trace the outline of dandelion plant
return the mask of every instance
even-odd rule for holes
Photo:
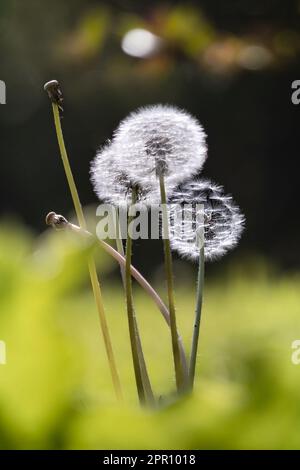
[[[140,404],[155,405],[155,400],[143,350],[134,304],[132,285],[133,276],[145,291],[152,297],[170,328],[176,384],[178,395],[193,388],[195,376],[203,297],[205,261],[219,258],[236,245],[244,228],[244,218],[231,196],[225,195],[222,187],[207,180],[198,179],[207,156],[206,135],[200,123],[185,111],[167,105],[156,105],[138,109],[122,121],[113,134],[112,139],[98,150],[91,166],[91,180],[94,190],[100,201],[116,209],[113,218],[117,250],[98,237],[98,243],[119,262],[126,296],[127,316],[134,373]],[[133,236],[132,231],[136,212],[142,208],[151,209],[155,206],[159,206],[161,218],[160,234],[163,240],[168,303],[168,309],[155,290],[132,265]],[[189,259],[198,261],[197,290],[189,366],[182,340],[178,332],[175,303],[172,250]],[[86,225],[65,147],[61,127],[62,95],[58,83],[54,81],[45,85],[52,102],[56,130],[62,158],[80,227],[68,223],[64,217],[51,212],[47,218],[47,223],[57,228],[69,228],[97,240],[86,229]],[[120,386],[115,364],[94,262],[90,259],[89,264],[91,279],[100,317],[103,334],[116,392],[120,395]],[[126,235],[119,222],[119,213],[125,209],[127,222]],[[126,251],[122,242],[126,237]]]
[[[170,242],[173,249],[186,258],[198,261],[198,273],[195,315],[189,372],[190,387],[193,387],[195,374],[200,326],[204,279],[204,260],[214,260],[222,256],[237,244],[242,232],[244,224],[244,217],[237,206],[233,201],[231,196],[224,194],[223,188],[207,180],[194,179],[180,185],[170,199],[170,214],[172,229]]]
[[[161,204],[166,277],[170,317],[172,345],[177,389],[181,391],[185,389],[187,384],[187,379],[180,356],[175,306],[172,260],[169,237],[167,198],[167,190],[171,192],[176,184],[200,170],[206,158],[206,151],[205,134],[200,124],[191,116],[185,112],[176,108],[168,106],[157,105],[140,109],[121,122],[114,135],[112,144],[120,158],[118,159],[119,169],[123,171],[147,193],[151,193],[152,200],[159,199]]]

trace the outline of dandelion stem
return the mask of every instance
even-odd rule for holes
[[[143,351],[142,346],[141,340],[135,315],[133,319],[134,323],[134,328],[136,335],[137,347],[141,370],[142,379],[144,387],[145,394],[147,397],[148,403],[153,405],[155,401],[151,384]],[[121,236],[121,231],[118,213],[116,215],[116,243],[117,249],[120,255],[124,258],[124,249],[123,242]],[[121,263],[120,265],[121,275],[125,293],[126,293],[126,269]],[[132,265],[131,267],[131,274],[132,272]]]
[[[120,225],[119,216],[117,212],[116,214],[116,222],[115,220],[116,228],[115,226],[116,234],[116,245],[118,253],[122,256],[125,257],[125,253],[124,249],[123,242],[121,235],[121,229]],[[121,265],[120,264],[120,269],[122,280],[125,289],[126,280],[125,277],[125,267]]]
[[[189,372],[189,376],[190,386],[193,390],[194,383],[196,363],[197,359],[197,355],[199,339],[201,316],[203,298],[204,276],[204,247],[202,243],[199,255],[199,261],[197,282],[196,305],[192,344],[190,361]]]
[[[131,223],[135,217],[129,214],[128,221],[126,252],[125,279],[125,286],[127,310],[128,323],[131,347],[134,370],[138,394],[141,405],[147,404],[147,396],[144,385],[138,347],[138,332],[133,301],[131,273],[132,244],[131,229]],[[132,208],[136,202],[137,197],[135,188],[132,191]]]
[[[114,354],[107,322],[103,303],[101,290],[93,257],[91,256],[88,262],[88,267],[95,300],[99,316],[102,333],[114,388],[118,399],[122,399],[122,392],[120,380],[116,365]],[[72,197],[75,210],[80,226],[85,229],[86,227],[86,223],[76,186],[73,176],[68,157],[64,141],[60,119],[59,108],[57,102],[52,102],[52,106],[53,110],[55,127],[59,146],[62,160],[67,179]]]
[[[79,224],[82,228],[86,228],[86,223],[82,208],[73,175],[70,165],[65,145],[60,119],[59,109],[56,103],[52,103],[55,127],[60,151],[63,164],[66,176],[71,194],[72,198]]]
[[[173,278],[172,258],[170,245],[169,232],[169,224],[167,206],[167,202],[164,178],[162,172],[159,176],[160,190],[162,209],[163,237],[166,275],[169,305],[170,325],[172,344],[173,356],[175,369],[176,383],[178,391],[184,391],[186,379],[184,375],[181,359],[176,321]]]
[[[126,263],[125,257],[117,251],[110,245],[101,239],[99,240],[90,232],[81,228],[78,226],[67,221],[65,217],[54,212],[50,212],[46,217],[46,223],[57,229],[69,229],[78,234],[84,236],[91,238],[96,244],[96,242],[111,256],[119,263],[120,266],[124,271]],[[149,295],[157,306],[168,326],[170,327],[170,317],[168,309],[156,291],[135,267],[131,264],[131,275]],[[178,333],[178,339],[180,350],[181,358],[184,370],[188,375],[187,361],[181,337]]]

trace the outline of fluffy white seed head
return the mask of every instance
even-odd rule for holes
[[[233,202],[232,197],[224,194],[223,188],[209,181],[203,180],[193,180],[179,186],[170,199],[170,239],[171,247],[184,257],[195,260],[199,258],[199,234],[202,232],[204,239],[204,254],[206,260],[214,260],[224,255],[228,251],[236,246],[238,242],[244,227],[244,218],[237,205]]]
[[[137,185],[131,181],[126,172],[121,170],[117,164],[116,159],[116,154],[113,143],[109,143],[97,152],[96,156],[92,163],[90,172],[91,176],[91,180],[95,192],[100,200],[104,203],[108,203],[120,207],[129,205],[132,201],[132,188]],[[137,188],[138,190],[138,196],[141,201],[145,200],[146,193]]]
[[[132,180],[147,190],[151,189],[155,191],[157,187],[157,177],[160,173],[164,173],[167,191],[171,190],[179,183],[185,179],[194,175],[202,168],[207,155],[206,136],[204,130],[197,120],[184,111],[171,106],[161,105],[155,105],[142,108],[134,112],[121,122],[114,134],[113,143],[116,153],[116,160],[120,170],[124,170]]]

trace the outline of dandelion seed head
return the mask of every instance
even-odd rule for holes
[[[145,202],[146,192],[137,187],[136,183],[131,180],[125,170],[120,169],[117,163],[116,158],[117,154],[112,143],[109,143],[97,152],[96,156],[91,165],[90,174],[94,190],[100,200],[104,203],[108,203],[120,207],[130,205],[132,202],[132,190],[134,186],[137,189],[138,199]]]
[[[207,150],[205,139],[206,135],[200,123],[185,111],[167,105],[156,105],[138,109],[121,122],[114,134],[113,143],[117,155],[116,159],[120,169],[124,168],[132,180],[149,190],[157,187],[157,176],[164,173],[167,190],[171,190],[181,181],[197,173],[202,167],[206,158]]]
[[[232,197],[224,194],[223,188],[210,181],[197,179],[183,184],[179,186],[170,199],[170,241],[172,249],[176,250],[179,254],[186,258],[194,260],[198,259],[200,250],[198,237],[201,232],[204,238],[204,254],[206,260],[214,260],[221,257],[237,245],[244,227],[244,217],[237,205],[233,202]]]

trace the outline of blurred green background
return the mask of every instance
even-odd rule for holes
[[[299,227],[297,216],[299,106],[291,104],[291,82],[300,78],[299,1],[209,0],[194,2],[83,1],[1,0],[0,7],[1,78],[7,85],[7,104],[0,106],[1,157],[0,162],[0,340],[6,341],[7,365],[0,365],[0,448],[184,448],[300,448],[299,406],[300,366],[291,363],[292,342],[300,337],[299,248]],[[72,213],[72,204],[59,157],[49,103],[42,84],[53,77],[61,82],[65,98],[64,132],[82,202],[94,215],[96,200],[89,181],[89,166],[97,148],[110,138],[119,121],[138,106],[162,102],[184,107],[201,121],[208,135],[209,155],[202,174],[224,185],[246,214],[247,228],[238,248],[219,262],[208,265],[196,391],[193,396],[152,413],[139,410],[134,389],[123,292],[116,264],[98,250],[97,263],[103,286],[105,304],[127,405],[116,405],[86,267],[87,248],[68,234],[45,231],[44,215],[52,209],[67,215]],[[136,307],[149,369],[157,396],[168,397],[174,389],[169,332],[154,305],[142,291],[136,287]],[[195,290],[195,266],[175,258],[176,297],[179,325],[187,350],[190,346]],[[134,262],[165,298],[161,243],[136,241],[134,248]]]
[[[109,274],[115,265],[98,250],[98,270],[107,275],[103,280],[104,299],[125,397],[125,405],[116,404],[94,304],[86,274],[86,250],[78,238],[62,232],[50,232],[35,240],[19,227],[10,228],[2,226],[0,232],[1,245],[6,247],[0,254],[1,293],[0,302],[0,332],[7,345],[7,364],[0,366],[0,448],[101,449],[194,449],[299,448],[300,431],[299,427],[300,409],[299,397],[300,367],[291,363],[292,343],[299,335],[299,276],[280,277],[261,263],[236,266],[206,285],[200,348],[195,393],[176,404],[168,402],[158,411],[141,411],[138,407],[131,364],[125,307],[121,283],[112,283]],[[137,287],[135,300],[145,353],[156,396],[167,399],[175,389],[169,332],[163,319],[149,298]],[[179,327],[186,345],[190,345],[194,298],[194,281],[179,282],[176,275],[176,295]],[[183,266],[176,266],[176,273],[180,272]]]

